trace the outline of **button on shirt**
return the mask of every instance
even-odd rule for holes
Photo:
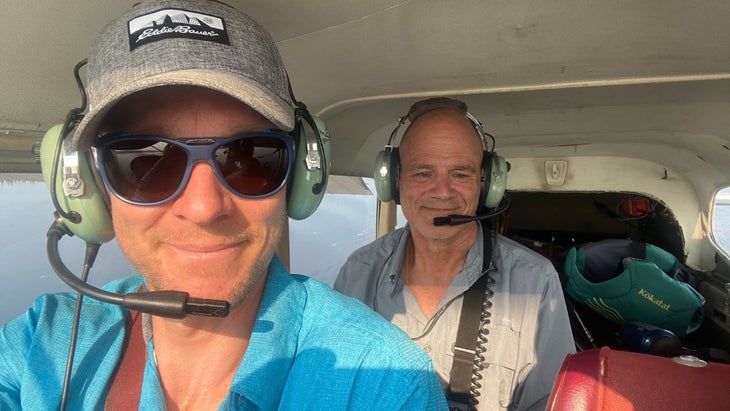
[[[575,351],[561,286],[557,273],[549,261],[531,250],[502,236],[497,237],[490,274],[494,281],[491,314],[485,354],[488,367],[483,372],[483,381],[478,410],[529,409],[543,409],[564,356]],[[431,318],[426,318],[413,295],[403,281],[400,274],[407,241],[410,231],[407,225],[354,252],[345,263],[334,285],[336,290],[359,299],[406,332],[432,359],[443,389],[448,385],[464,292],[479,278],[482,268],[483,244],[482,229],[468,253],[464,267],[453,280]]]

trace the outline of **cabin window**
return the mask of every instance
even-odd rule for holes
[[[289,220],[290,256],[291,272],[305,274],[330,285],[334,283],[339,270],[349,255],[357,249],[373,241],[376,237],[376,200],[374,183],[372,178],[337,176],[331,176],[328,184],[327,191],[318,208],[311,216],[303,220]]]
[[[730,187],[726,187],[718,192],[715,198],[712,222],[713,235],[716,242],[723,250],[726,254],[730,256]]]
[[[12,284],[12,292],[5,293],[0,312],[0,324],[9,321],[21,314],[30,306],[35,298],[43,293],[73,291],[52,271],[46,255],[46,233],[53,220],[53,207],[48,190],[40,173],[0,173],[0,197],[4,200],[3,211],[0,215],[0,260],[4,266],[0,273],[0,280],[5,284]],[[90,284],[100,286],[114,279],[130,275],[136,272],[123,256],[115,240],[101,247],[95,263],[88,278]],[[74,273],[80,273],[83,262],[84,244],[76,237],[64,237],[59,244],[59,252],[66,266]]]

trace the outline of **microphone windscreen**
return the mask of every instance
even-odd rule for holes
[[[433,223],[435,226],[439,226],[448,225],[450,221],[450,217],[436,217],[433,219]]]

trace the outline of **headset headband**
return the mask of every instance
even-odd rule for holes
[[[484,151],[489,151],[494,152],[496,142],[493,136],[485,131],[483,126],[468,110],[466,104],[461,101],[444,97],[436,97],[414,103],[410,108],[408,113],[402,116],[398,119],[398,123],[394,130],[392,131],[386,146],[392,148],[392,144],[401,126],[405,124],[407,119],[412,125],[417,118],[427,113],[435,110],[444,109],[452,110],[461,114],[472,123],[479,137]],[[487,136],[492,141],[491,150],[490,150],[486,140]]]

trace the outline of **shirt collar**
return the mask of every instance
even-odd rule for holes
[[[379,278],[374,305],[377,311],[384,315],[387,319],[391,319],[393,313],[405,311],[404,292],[405,284],[400,275],[404,258],[407,241],[411,234],[409,224],[392,234],[393,251],[384,264],[379,274]],[[477,237],[469,249],[464,267],[453,280],[440,303],[439,308],[466,291],[480,277],[482,266],[482,261],[484,242],[482,228],[477,231]]]
[[[464,266],[454,279],[451,285],[461,293],[467,289],[480,277],[482,266],[483,247],[484,247],[483,231],[481,228],[477,230],[477,237],[469,249]],[[383,279],[396,286],[393,292],[400,292],[403,282],[400,275],[405,254],[405,249],[407,241],[411,234],[409,226],[407,224],[403,229],[401,235],[396,239],[395,250],[388,261],[384,265],[381,274],[386,273],[393,277],[395,272],[398,281],[395,281],[391,278]]]
[[[240,395],[247,401],[256,404],[259,409],[276,409],[297,351],[297,342],[302,323],[304,306],[306,299],[305,291],[283,266],[279,259],[275,256],[270,265],[262,300],[247,350],[231,385],[231,400],[238,404],[242,399],[233,398]]]

